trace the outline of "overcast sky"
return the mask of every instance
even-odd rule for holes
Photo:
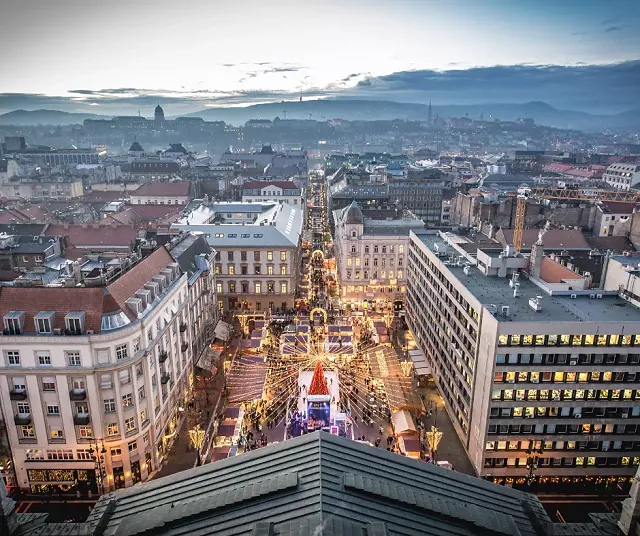
[[[136,88],[119,94],[133,94],[142,89],[173,94],[202,95],[260,91],[310,92],[351,87],[363,80],[400,71],[427,69],[446,70],[495,65],[538,64],[574,65],[612,63],[640,58],[640,1],[636,0],[291,0],[151,0],[1,0],[0,13],[0,93],[38,93],[48,95],[66,95],[75,90],[90,90],[72,95],[88,104],[100,104],[100,94],[90,92],[105,89]]]

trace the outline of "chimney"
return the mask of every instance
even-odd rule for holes
[[[544,257],[544,249],[541,241],[537,241],[532,247],[529,262],[529,273],[532,277],[539,278],[540,274],[542,261]]]

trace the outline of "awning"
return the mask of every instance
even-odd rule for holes
[[[205,351],[201,355],[197,363],[197,366],[203,369],[211,371],[216,371],[216,365],[221,354],[221,352],[210,347],[207,347]]]
[[[427,375],[432,373],[431,369],[427,362],[425,357],[421,350],[417,349],[413,349],[408,352],[410,358],[418,375]]]
[[[224,341],[228,341],[231,337],[233,329],[231,325],[221,320],[217,324],[214,330],[215,337]]]
[[[400,410],[392,414],[391,418],[395,434],[398,435],[417,435],[417,431],[411,415],[408,411],[404,410]]]

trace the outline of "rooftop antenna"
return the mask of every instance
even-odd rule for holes
[[[140,118],[141,113],[140,115],[140,111],[138,108],[138,115]]]

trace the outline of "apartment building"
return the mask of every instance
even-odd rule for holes
[[[0,197],[10,200],[31,200],[40,202],[44,202],[53,200],[62,201],[68,201],[79,198],[83,196],[83,184],[81,178],[64,175],[33,175],[35,176],[24,177],[14,176],[3,181],[0,181]]]
[[[640,180],[640,164],[636,163],[617,163],[609,165],[603,174],[603,181],[617,189],[628,190],[631,188],[636,188]]]
[[[424,352],[448,413],[478,475],[489,480],[518,487],[528,483],[530,449],[537,450],[534,472],[539,490],[599,493],[617,485],[626,492],[640,461],[640,310],[616,291],[578,290],[570,285],[547,283],[541,273],[554,273],[545,263],[554,261],[541,255],[537,243],[530,258],[514,255],[512,249],[483,251],[464,239],[450,234],[410,234],[407,281],[406,317],[419,348]]]
[[[261,180],[257,181],[251,181],[245,182],[242,186],[242,203],[259,202],[270,202],[287,203],[294,206],[304,207],[304,200],[302,190],[293,181],[278,181]]]
[[[225,311],[245,310],[260,311],[294,307],[299,277],[300,248],[303,224],[303,209],[288,204],[220,203],[202,205],[188,214],[172,227],[177,230],[203,233],[208,243],[216,252],[216,291],[219,309]]]
[[[443,176],[439,170],[427,170],[431,172],[428,178],[417,178],[395,177],[390,178],[388,185],[388,194],[390,203],[397,203],[398,206],[409,210],[427,223],[440,226],[443,211],[442,205],[445,183],[437,178]]]
[[[0,338],[0,402],[5,419],[19,487],[27,493],[45,493],[52,488],[62,493],[89,492],[96,493],[126,487],[147,479],[162,463],[168,446],[181,419],[193,379],[194,344],[198,336],[197,327],[207,320],[207,302],[197,302],[209,291],[210,255],[193,259],[193,274],[180,268],[189,249],[173,244],[174,257],[162,246],[105,287],[37,288],[3,287],[0,292],[0,314],[5,328]]]
[[[354,200],[350,206],[333,212],[336,254],[342,293],[342,302],[355,310],[383,310],[394,305],[398,308],[402,306],[406,289],[406,272],[410,230],[418,231],[424,228],[424,222],[408,212],[394,210],[388,211],[377,210],[367,211],[373,215],[381,213],[390,213],[389,218],[379,219],[365,216],[359,205]]]

